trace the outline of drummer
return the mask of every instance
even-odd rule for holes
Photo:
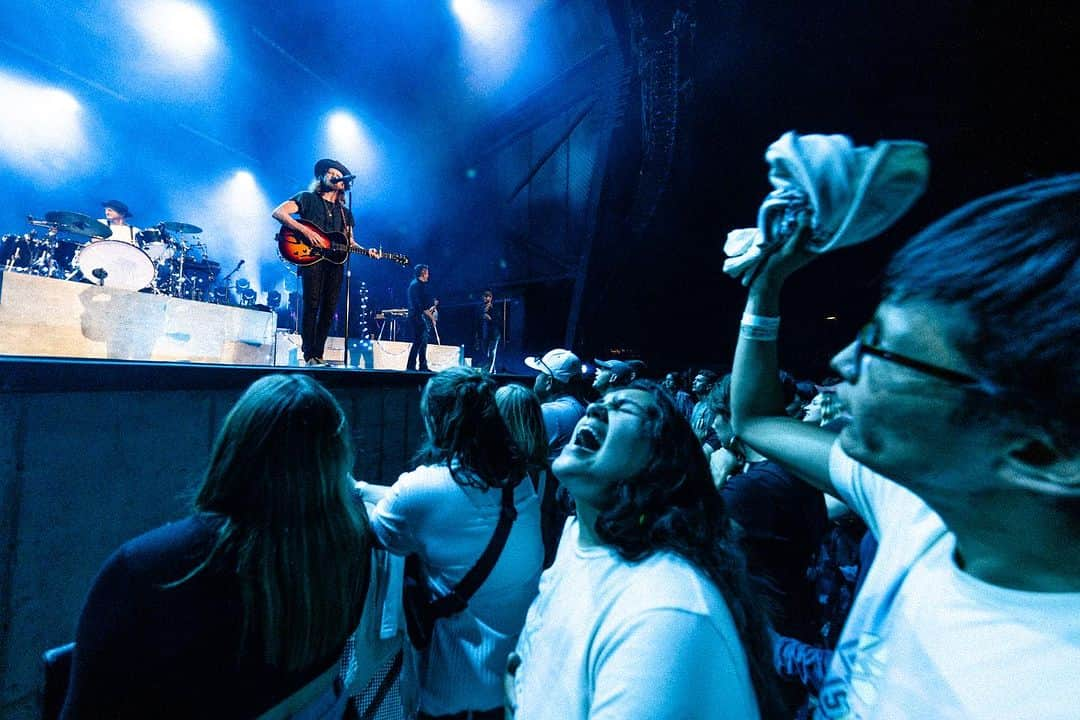
[[[133,245],[139,245],[136,236],[142,231],[137,227],[130,225],[127,221],[132,215],[126,204],[118,200],[108,200],[103,203],[105,217],[99,221],[108,225],[112,231],[112,235],[106,239],[123,241]],[[95,241],[104,238],[94,238]]]

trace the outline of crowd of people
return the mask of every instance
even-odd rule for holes
[[[227,416],[190,517],[128,542],[111,557],[94,583],[79,622],[66,717],[256,717],[305,692],[307,717],[345,717],[349,684],[332,681],[344,652],[363,653],[362,641],[346,644],[364,615],[386,612],[369,600],[373,555],[406,556],[406,593],[403,686],[403,716],[431,719],[960,718],[1072,718],[1080,707],[1080,689],[1071,678],[1080,656],[1080,421],[1080,354],[1080,174],[1029,183],[968,203],[908,241],[887,268],[884,298],[865,329],[832,360],[834,376],[799,382],[781,370],[777,349],[784,282],[813,258],[795,236],[767,258],[751,280],[730,372],[667,373],[657,384],[642,364],[603,360],[591,385],[576,354],[559,348],[525,361],[536,374],[534,388],[498,383],[480,369],[456,368],[431,376],[420,399],[425,437],[415,466],[387,488],[353,480],[345,416],[329,393],[303,375],[270,376],[255,383]],[[296,432],[315,439],[298,456],[281,441]]]

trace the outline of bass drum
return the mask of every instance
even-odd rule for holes
[[[81,247],[75,259],[75,264],[87,281],[107,287],[136,291],[150,286],[154,278],[155,268],[149,256],[141,249],[126,242],[107,240],[100,240]]]

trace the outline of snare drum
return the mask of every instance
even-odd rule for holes
[[[154,265],[147,253],[135,246],[123,241],[99,240],[79,248],[74,263],[87,281],[99,283],[106,287],[137,291],[149,286],[154,278]]]

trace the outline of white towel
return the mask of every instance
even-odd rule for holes
[[[775,189],[768,195],[759,210],[758,227],[732,230],[723,249],[728,256],[723,271],[748,284],[761,260],[807,226],[810,231],[804,235],[806,249],[819,254],[865,241],[881,233],[902,216],[925,190],[929,172],[929,162],[925,144],[915,141],[880,141],[872,147],[856,147],[848,137],[841,135],[800,135],[789,131],[767,149],[765,158],[770,167],[769,180]]]

